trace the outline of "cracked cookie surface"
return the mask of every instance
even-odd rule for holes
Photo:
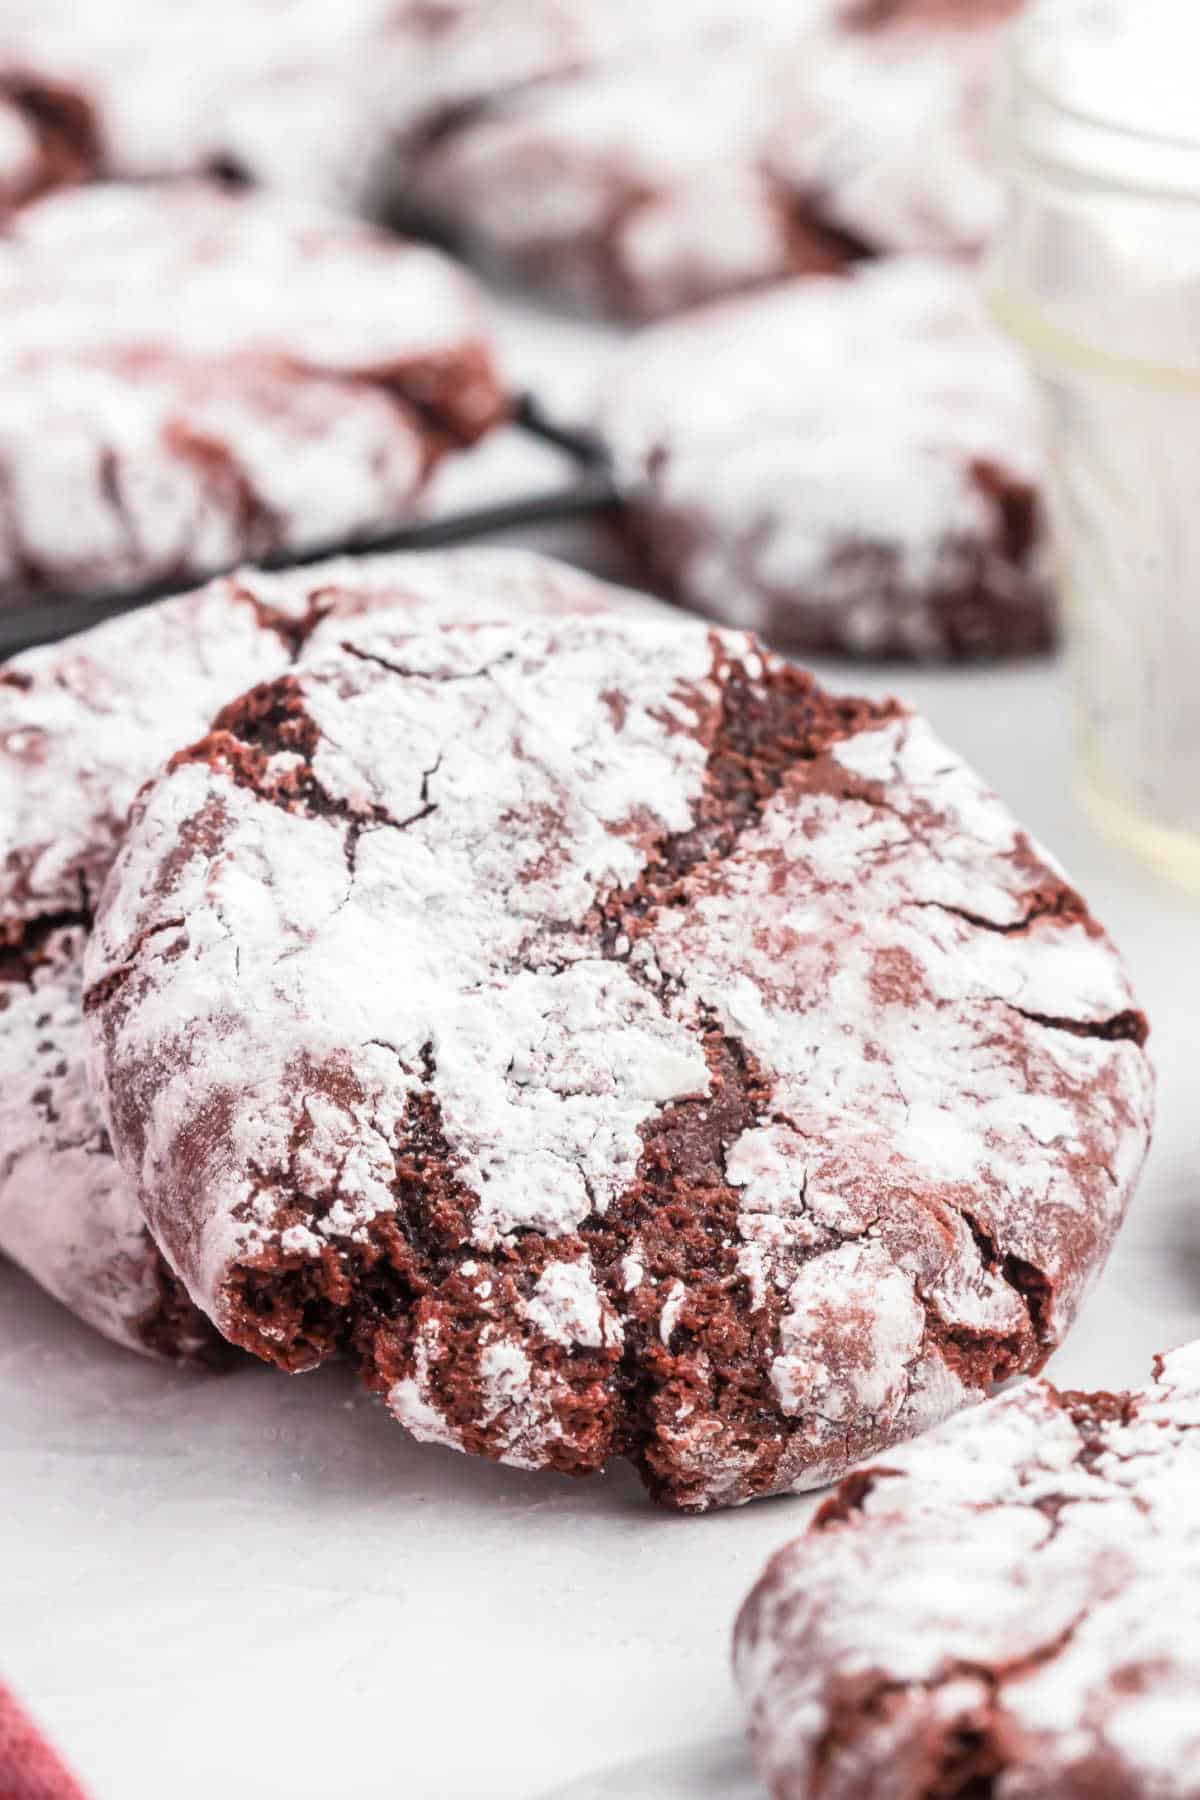
[[[1018,654],[1046,648],[1053,635],[1054,611],[1041,493],[1042,464],[1032,383],[988,317],[972,273],[942,261],[899,257],[839,278],[802,280],[659,327],[634,341],[610,380],[601,418],[632,512],[632,537],[650,570],[682,599],[722,622],[757,629],[784,648],[932,659]]]
[[[280,576],[247,571],[0,665],[0,1098],[0,1247],[73,1311],[119,1343],[174,1356],[209,1358],[222,1342],[153,1244],[131,1186],[118,1168],[86,1078],[80,994],[82,951],[136,789],[184,742],[205,730],[218,708],[250,684],[282,674],[304,656],[326,653],[365,615],[386,613],[409,625],[452,617],[509,617],[512,613],[650,607],[650,603],[531,554],[483,550],[341,560]]]
[[[0,599],[56,588],[82,591],[194,579],[247,557],[377,534],[412,513],[433,467],[448,449],[477,440],[506,410],[474,285],[440,253],[281,198],[186,183],[88,187],[54,193],[18,212],[0,242]]]
[[[902,707],[834,697],[745,637],[674,622],[587,619],[373,637],[250,692],[138,799],[89,950],[86,1004],[117,1153],[190,1293],[232,1339],[289,1369],[347,1350],[415,1435],[525,1466],[585,1473],[628,1455],[661,1500],[694,1510],[823,1481],[1043,1360],[1065,1329],[1120,1220],[1146,1150],[1152,1093],[1141,1018],[1117,956],[1081,900],[966,767]]]
[[[1200,1538],[1193,1502],[1200,1473],[1200,1345],[1192,1344],[1158,1360],[1153,1383],[1129,1394],[1061,1392],[1045,1382],[1028,1382],[847,1480],[819,1512],[809,1533],[775,1557],[743,1609],[736,1632],[735,1663],[760,1767],[776,1800],[979,1800],[1038,1796],[1036,1800],[1191,1800],[1200,1790]]]

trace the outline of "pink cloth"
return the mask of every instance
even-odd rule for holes
[[[87,1800],[87,1796],[6,1688],[0,1683],[0,1800]]]

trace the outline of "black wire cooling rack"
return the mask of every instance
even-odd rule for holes
[[[366,556],[390,551],[428,549],[481,541],[517,529],[612,514],[619,504],[610,459],[603,442],[590,434],[554,421],[532,395],[524,395],[515,403],[511,422],[516,428],[564,452],[576,466],[576,477],[564,486],[485,506],[409,523],[379,535],[324,543],[250,559],[197,574],[109,592],[83,594],[39,591],[26,603],[0,607],[0,662],[27,648],[53,642],[174,593],[189,590],[252,560],[255,567],[276,570],[302,567],[334,557]]]

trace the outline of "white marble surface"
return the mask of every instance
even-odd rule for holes
[[[339,1370],[291,1380],[257,1367],[223,1379],[186,1378],[110,1348],[77,1325],[10,1268],[0,1269],[0,1664],[102,1800],[217,1800],[255,1794],[265,1800],[507,1800],[559,1793],[577,1800],[752,1796],[728,1671],[728,1633],[737,1604],[768,1554],[805,1523],[809,1502],[783,1499],[694,1520],[654,1511],[628,1472],[585,1484],[508,1472],[410,1442]],[[1064,678],[1058,666],[871,678],[844,668],[825,671],[843,686],[902,689],[987,774],[1027,823],[1057,851],[1127,952],[1152,1019],[1161,1084],[1160,1130],[1146,1182],[1110,1267],[1053,1371],[1071,1386],[1138,1382],[1155,1350],[1200,1334],[1200,1142],[1194,1084],[1200,1080],[1200,904],[1160,888],[1098,842],[1070,797]]]

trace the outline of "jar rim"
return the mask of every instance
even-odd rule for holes
[[[1184,129],[1165,130],[1134,121],[1097,104],[1086,105],[1078,95],[1059,90],[1046,67],[1047,28],[1069,29],[1087,0],[1048,0],[1029,9],[1015,24],[1010,37],[1008,102],[1002,119],[1011,150],[1044,169],[1138,194],[1200,200],[1200,115]]]

